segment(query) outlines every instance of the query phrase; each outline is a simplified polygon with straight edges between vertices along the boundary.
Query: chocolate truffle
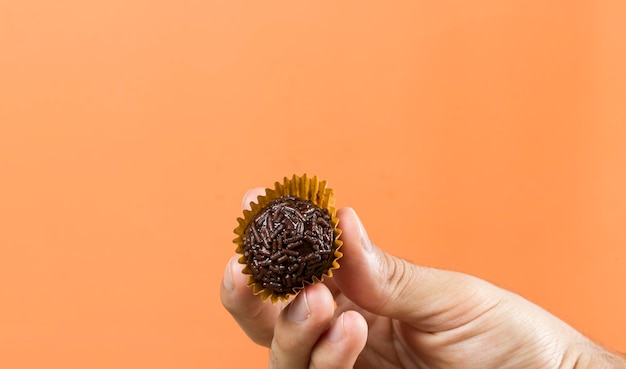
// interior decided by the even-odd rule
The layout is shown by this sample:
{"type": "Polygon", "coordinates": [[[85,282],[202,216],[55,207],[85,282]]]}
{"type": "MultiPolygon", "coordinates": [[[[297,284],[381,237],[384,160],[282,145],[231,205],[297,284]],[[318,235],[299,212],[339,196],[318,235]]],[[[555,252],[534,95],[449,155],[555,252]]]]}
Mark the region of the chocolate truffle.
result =
{"type": "Polygon", "coordinates": [[[266,193],[250,204],[251,210],[243,210],[244,218],[238,218],[239,226],[234,230],[238,237],[234,241],[237,246],[236,252],[240,254],[239,263],[244,264],[243,273],[248,275],[248,286],[253,287],[252,292],[275,303],[279,300],[286,301],[307,285],[322,281],[325,276],[332,277],[332,270],[339,268],[338,260],[343,256],[339,249],[342,243],[339,239],[341,232],[337,226],[339,222],[334,205],[334,191],[326,187],[326,181],[319,181],[316,176],[309,178],[306,174],[302,176],[285,177],[283,183],[275,182],[275,189],[266,189],[266,193]]]}
{"type": "Polygon", "coordinates": [[[245,229],[243,241],[244,256],[253,276],[262,287],[270,290],[278,295],[293,293],[303,287],[304,283],[313,283],[313,277],[320,279],[332,265],[335,257],[333,246],[334,237],[331,222],[331,218],[326,209],[319,208],[310,201],[301,199],[291,196],[285,196],[272,201],[255,216],[245,229]]]}

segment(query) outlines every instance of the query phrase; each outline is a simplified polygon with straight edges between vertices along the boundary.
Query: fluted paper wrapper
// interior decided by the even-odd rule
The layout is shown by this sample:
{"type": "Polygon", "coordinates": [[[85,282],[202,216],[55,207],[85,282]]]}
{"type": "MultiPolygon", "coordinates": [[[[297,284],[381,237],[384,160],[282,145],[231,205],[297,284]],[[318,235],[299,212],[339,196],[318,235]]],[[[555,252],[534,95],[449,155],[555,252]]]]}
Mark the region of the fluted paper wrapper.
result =
{"type": "MultiPolygon", "coordinates": [[[[239,263],[244,264],[243,273],[249,275],[248,284],[255,295],[260,295],[265,302],[268,298],[274,303],[281,301],[287,301],[291,296],[296,294],[307,285],[323,281],[325,276],[332,277],[332,270],[339,268],[338,260],[343,256],[339,249],[343,243],[339,238],[341,230],[337,227],[339,220],[336,216],[336,210],[334,202],[334,191],[327,187],[326,181],[319,181],[316,175],[309,179],[306,174],[302,176],[294,175],[290,178],[285,177],[282,183],[276,181],[274,189],[267,188],[265,196],[259,196],[256,202],[251,203],[251,210],[243,210],[243,217],[237,219],[239,225],[234,231],[237,236],[233,242],[237,245],[236,252],[242,255],[239,259],[239,263]],[[326,211],[330,218],[329,227],[332,227],[332,243],[331,250],[323,250],[327,254],[332,253],[332,257],[327,260],[320,271],[314,275],[309,276],[287,290],[276,291],[255,276],[248,262],[255,257],[270,268],[287,268],[296,270],[300,263],[306,264],[306,261],[299,260],[295,265],[286,266],[270,265],[276,263],[276,259],[281,260],[277,256],[291,251],[280,249],[284,246],[280,242],[272,244],[271,250],[268,242],[264,243],[271,252],[262,249],[264,255],[249,255],[250,251],[246,252],[244,243],[247,227],[254,227],[252,223],[260,212],[266,211],[266,207],[271,206],[278,201],[282,201],[286,198],[294,198],[310,202],[322,211],[326,211]]],[[[315,254],[304,259],[315,259],[315,254]]],[[[254,232],[258,237],[258,231],[250,230],[254,232]]],[[[292,278],[289,274],[286,278],[292,278]]],[[[300,271],[305,268],[301,266],[300,271]]]]}

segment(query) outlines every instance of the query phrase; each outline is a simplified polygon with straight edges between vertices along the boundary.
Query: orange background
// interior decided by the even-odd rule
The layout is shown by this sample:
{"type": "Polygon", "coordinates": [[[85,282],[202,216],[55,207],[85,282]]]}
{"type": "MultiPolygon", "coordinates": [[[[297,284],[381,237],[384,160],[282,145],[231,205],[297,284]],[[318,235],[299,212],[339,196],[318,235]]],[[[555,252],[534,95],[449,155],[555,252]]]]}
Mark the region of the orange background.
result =
{"type": "Polygon", "coordinates": [[[347,1],[81,1],[1,0],[0,15],[0,368],[265,368],[267,352],[248,341],[222,307],[217,294],[225,263],[235,249],[231,242],[242,195],[252,186],[268,186],[292,173],[319,174],[336,190],[339,206],[352,206],[359,212],[375,242],[388,251],[426,265],[472,273],[521,294],[547,308],[589,336],[614,349],[626,350],[626,31],[624,1],[542,1],[505,2],[347,1]]]}

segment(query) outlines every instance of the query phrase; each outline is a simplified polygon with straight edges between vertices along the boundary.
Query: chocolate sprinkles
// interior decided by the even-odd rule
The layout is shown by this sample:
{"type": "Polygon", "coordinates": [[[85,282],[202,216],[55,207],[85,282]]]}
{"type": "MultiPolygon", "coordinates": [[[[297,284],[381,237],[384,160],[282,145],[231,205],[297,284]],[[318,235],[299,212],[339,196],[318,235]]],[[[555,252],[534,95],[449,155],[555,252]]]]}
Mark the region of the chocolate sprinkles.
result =
{"type": "Polygon", "coordinates": [[[318,207],[310,201],[291,196],[283,196],[271,202],[257,213],[254,219],[247,226],[243,235],[243,254],[256,282],[279,296],[294,293],[303,287],[305,283],[312,283],[315,276],[318,280],[331,268],[334,258],[334,231],[328,211],[318,207]]]}

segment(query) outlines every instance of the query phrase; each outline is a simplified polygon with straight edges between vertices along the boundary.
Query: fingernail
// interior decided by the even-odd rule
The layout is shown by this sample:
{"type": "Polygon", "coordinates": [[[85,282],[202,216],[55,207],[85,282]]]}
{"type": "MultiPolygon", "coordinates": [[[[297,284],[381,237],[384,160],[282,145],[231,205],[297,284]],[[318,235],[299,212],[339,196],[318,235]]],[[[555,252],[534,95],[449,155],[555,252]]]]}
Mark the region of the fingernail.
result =
{"type": "Polygon", "coordinates": [[[310,313],[306,296],[306,290],[303,290],[290,305],[287,314],[288,319],[293,322],[299,323],[305,320],[309,317],[310,313]]]}
{"type": "Polygon", "coordinates": [[[329,341],[334,342],[341,340],[344,334],[344,314],[341,314],[337,320],[332,326],[328,332],[327,336],[329,341]]]}
{"type": "Polygon", "coordinates": [[[232,270],[231,263],[232,265],[232,260],[230,260],[227,265],[225,271],[223,279],[223,284],[226,290],[233,292],[235,286],[234,285],[232,275],[232,270]]]}
{"type": "Polygon", "coordinates": [[[360,241],[362,248],[366,251],[371,251],[372,249],[372,244],[366,231],[360,219],[356,213],[355,211],[355,215],[358,221],[360,237],[360,241]]]}

